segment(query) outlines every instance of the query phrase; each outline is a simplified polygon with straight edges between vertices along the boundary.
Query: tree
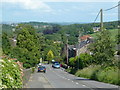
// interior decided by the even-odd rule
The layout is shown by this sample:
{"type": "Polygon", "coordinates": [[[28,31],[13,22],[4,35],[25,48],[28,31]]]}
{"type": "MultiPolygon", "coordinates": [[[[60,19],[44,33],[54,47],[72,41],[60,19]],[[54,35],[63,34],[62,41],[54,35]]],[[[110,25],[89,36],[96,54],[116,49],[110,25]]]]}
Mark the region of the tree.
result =
{"type": "Polygon", "coordinates": [[[75,65],[75,58],[73,57],[72,56],[69,60],[69,65],[73,68],[75,65]]]}
{"type": "Polygon", "coordinates": [[[120,55],[120,47],[119,49],[120,43],[120,31],[118,29],[118,34],[116,36],[116,41],[118,50],[117,55],[120,55]]]}
{"type": "Polygon", "coordinates": [[[5,33],[3,33],[2,36],[2,49],[4,54],[10,55],[11,50],[11,46],[8,35],[5,33]]]}
{"type": "Polygon", "coordinates": [[[90,65],[92,61],[92,56],[86,53],[81,53],[83,54],[80,54],[79,58],[83,61],[84,67],[86,67],[90,65]]]}
{"type": "Polygon", "coordinates": [[[78,69],[83,69],[84,68],[84,64],[82,59],[79,57],[75,58],[77,59],[76,62],[77,60],[76,65],[78,69]]]}
{"type": "Polygon", "coordinates": [[[47,57],[48,63],[54,58],[54,54],[53,54],[52,50],[49,50],[48,54],[47,52],[47,57]]]}
{"type": "Polygon", "coordinates": [[[97,64],[106,65],[111,65],[112,63],[112,62],[114,55],[114,49],[115,47],[113,42],[111,38],[110,37],[110,32],[108,30],[104,30],[102,31],[97,35],[97,39],[95,41],[91,46],[90,49],[93,54],[94,60],[93,62],[97,64]]]}
{"type": "Polygon", "coordinates": [[[32,26],[28,25],[22,25],[22,24],[18,26],[17,29],[19,29],[19,32],[17,36],[17,47],[16,49],[22,52],[17,54],[18,56],[20,61],[23,62],[23,66],[27,68],[35,66],[36,63],[38,63],[40,56],[40,50],[41,46],[40,45],[40,41],[38,36],[36,32],[35,31],[35,30],[32,26]]]}

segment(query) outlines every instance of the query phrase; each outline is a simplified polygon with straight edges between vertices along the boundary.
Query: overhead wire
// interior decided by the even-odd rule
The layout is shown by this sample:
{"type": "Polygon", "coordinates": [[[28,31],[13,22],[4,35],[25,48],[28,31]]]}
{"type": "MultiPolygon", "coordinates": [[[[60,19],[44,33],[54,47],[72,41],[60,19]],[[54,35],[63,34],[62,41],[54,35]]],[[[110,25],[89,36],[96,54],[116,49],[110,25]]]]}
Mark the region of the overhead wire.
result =
{"type": "Polygon", "coordinates": [[[103,11],[108,11],[117,7],[120,6],[120,4],[119,4],[115,6],[107,9],[103,11]]]}
{"type": "MultiPolygon", "coordinates": [[[[115,6],[104,10],[102,11],[108,11],[113,9],[119,6],[120,6],[120,4],[119,4],[115,6]]],[[[93,25],[94,25],[101,11],[99,11],[93,23],[93,25]]]]}
{"type": "Polygon", "coordinates": [[[99,15],[101,11],[99,11],[93,23],[93,26],[95,24],[96,20],[97,20],[99,15]]]}

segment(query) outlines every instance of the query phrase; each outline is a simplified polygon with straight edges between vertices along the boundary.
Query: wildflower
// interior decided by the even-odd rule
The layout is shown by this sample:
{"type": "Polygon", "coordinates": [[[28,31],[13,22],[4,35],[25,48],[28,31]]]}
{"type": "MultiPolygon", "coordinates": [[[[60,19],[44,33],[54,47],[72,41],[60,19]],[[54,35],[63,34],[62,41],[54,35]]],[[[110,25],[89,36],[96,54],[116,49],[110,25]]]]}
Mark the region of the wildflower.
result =
{"type": "Polygon", "coordinates": [[[11,62],[11,60],[7,60],[10,62],[11,62]]]}
{"type": "Polygon", "coordinates": [[[7,86],[6,85],[2,85],[2,88],[7,88],[7,86]]]}
{"type": "Polygon", "coordinates": [[[4,67],[4,65],[1,65],[1,67],[4,67]]]}
{"type": "Polygon", "coordinates": [[[6,62],[2,59],[0,59],[0,62],[6,62]]]}
{"type": "Polygon", "coordinates": [[[17,65],[13,64],[14,67],[17,67],[15,66],[17,65]]]}
{"type": "Polygon", "coordinates": [[[11,81],[12,82],[15,80],[8,74],[7,73],[6,78],[9,78],[11,81]]]}

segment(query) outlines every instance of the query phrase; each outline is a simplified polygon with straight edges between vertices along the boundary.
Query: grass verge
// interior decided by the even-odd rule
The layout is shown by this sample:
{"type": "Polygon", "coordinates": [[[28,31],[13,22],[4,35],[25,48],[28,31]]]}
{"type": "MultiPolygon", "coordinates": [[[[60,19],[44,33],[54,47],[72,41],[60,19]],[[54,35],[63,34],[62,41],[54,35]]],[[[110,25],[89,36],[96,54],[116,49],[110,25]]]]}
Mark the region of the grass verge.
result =
{"type": "Polygon", "coordinates": [[[118,85],[120,85],[120,81],[119,72],[118,74],[119,69],[116,67],[110,67],[104,68],[98,65],[92,65],[90,66],[85,68],[81,70],[78,70],[75,74],[76,76],[83,77],[89,79],[95,80],[107,83],[118,85]]]}

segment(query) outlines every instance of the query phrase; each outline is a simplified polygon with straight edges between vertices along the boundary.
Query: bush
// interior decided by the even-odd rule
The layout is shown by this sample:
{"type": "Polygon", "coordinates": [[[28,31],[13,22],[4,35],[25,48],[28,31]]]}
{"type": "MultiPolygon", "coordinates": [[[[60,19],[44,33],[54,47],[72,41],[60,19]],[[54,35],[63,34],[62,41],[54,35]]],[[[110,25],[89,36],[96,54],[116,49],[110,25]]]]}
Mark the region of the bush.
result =
{"type": "Polygon", "coordinates": [[[81,70],[78,70],[75,75],[81,77],[83,77],[91,79],[92,77],[96,77],[94,76],[93,76],[96,71],[99,70],[100,66],[96,66],[92,65],[90,66],[85,68],[81,70]]]}
{"type": "Polygon", "coordinates": [[[66,69],[67,72],[73,74],[75,74],[77,70],[78,69],[74,68],[70,67],[71,68],[66,69]]]}
{"type": "Polygon", "coordinates": [[[76,66],[75,65],[75,59],[76,58],[72,57],[69,59],[69,65],[72,67],[76,66]]]}
{"type": "Polygon", "coordinates": [[[104,69],[97,74],[98,81],[100,81],[113,84],[120,85],[120,79],[118,77],[118,68],[108,67],[104,69]]]}
{"type": "Polygon", "coordinates": [[[82,53],[82,55],[81,53],[79,57],[83,63],[84,67],[86,67],[90,65],[92,61],[93,57],[90,55],[86,53],[82,53]]]}
{"type": "Polygon", "coordinates": [[[2,81],[2,85],[0,85],[0,88],[22,88],[22,80],[20,70],[17,64],[16,65],[13,61],[5,59],[0,59],[0,62],[3,64],[1,65],[2,71],[2,75],[1,79],[2,81]]]}
{"type": "Polygon", "coordinates": [[[34,73],[35,69],[35,67],[32,67],[32,73],[34,73]]]}
{"type": "Polygon", "coordinates": [[[116,67],[108,67],[104,68],[98,65],[96,66],[92,65],[90,66],[85,68],[81,70],[79,70],[74,74],[77,76],[86,78],[96,80],[103,82],[108,83],[119,85],[120,85],[120,79],[118,75],[118,68],[116,67]]]}

